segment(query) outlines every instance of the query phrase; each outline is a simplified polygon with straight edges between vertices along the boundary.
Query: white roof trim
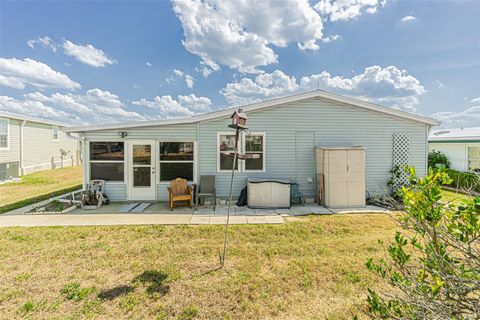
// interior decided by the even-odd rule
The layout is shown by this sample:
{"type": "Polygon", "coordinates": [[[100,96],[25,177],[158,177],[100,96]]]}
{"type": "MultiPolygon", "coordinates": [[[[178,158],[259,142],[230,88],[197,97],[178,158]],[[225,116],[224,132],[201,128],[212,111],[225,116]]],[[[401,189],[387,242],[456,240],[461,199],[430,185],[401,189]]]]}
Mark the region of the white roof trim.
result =
{"type": "MultiPolygon", "coordinates": [[[[262,109],[280,106],[286,104],[317,98],[321,98],[373,111],[412,121],[423,123],[432,126],[438,126],[440,122],[431,118],[426,117],[382,106],[356,99],[346,97],[322,91],[313,91],[292,95],[285,97],[242,106],[241,107],[246,113],[262,109]]],[[[182,118],[166,120],[142,121],[112,124],[71,127],[66,129],[66,132],[81,132],[102,130],[131,128],[138,127],[159,126],[183,124],[189,124],[226,117],[230,117],[233,111],[240,107],[234,107],[186,118],[182,118]]]]}
{"type": "Polygon", "coordinates": [[[40,123],[44,124],[53,125],[61,127],[68,127],[68,125],[64,123],[53,121],[37,118],[23,115],[19,114],[2,111],[0,111],[0,117],[18,120],[24,120],[30,122],[40,123]]]}

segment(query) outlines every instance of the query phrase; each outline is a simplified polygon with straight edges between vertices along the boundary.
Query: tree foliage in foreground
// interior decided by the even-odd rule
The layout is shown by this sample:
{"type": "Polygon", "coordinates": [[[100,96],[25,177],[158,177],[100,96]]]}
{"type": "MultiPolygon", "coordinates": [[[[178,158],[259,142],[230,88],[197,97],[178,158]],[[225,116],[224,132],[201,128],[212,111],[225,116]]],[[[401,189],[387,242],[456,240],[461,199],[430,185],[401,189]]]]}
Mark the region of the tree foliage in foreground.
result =
{"type": "Polygon", "coordinates": [[[396,232],[393,242],[389,245],[385,258],[378,260],[369,259],[366,264],[367,268],[388,281],[391,287],[388,293],[375,291],[368,288],[367,313],[371,319],[480,319],[480,197],[472,198],[467,204],[441,203],[441,184],[448,184],[450,179],[443,169],[434,172],[430,169],[428,175],[422,178],[416,177],[414,168],[406,168],[409,175],[410,185],[402,188],[400,193],[406,209],[399,217],[402,232],[396,232]]]}

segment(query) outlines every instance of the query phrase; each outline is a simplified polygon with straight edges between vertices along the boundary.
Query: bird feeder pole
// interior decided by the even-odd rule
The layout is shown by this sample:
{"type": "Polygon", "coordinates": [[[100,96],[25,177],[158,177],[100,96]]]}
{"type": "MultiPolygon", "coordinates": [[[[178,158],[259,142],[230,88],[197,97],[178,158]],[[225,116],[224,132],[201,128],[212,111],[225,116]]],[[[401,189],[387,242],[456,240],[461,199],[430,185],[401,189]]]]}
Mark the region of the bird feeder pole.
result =
{"type": "Polygon", "coordinates": [[[232,124],[229,125],[230,128],[234,128],[236,130],[235,137],[235,142],[233,158],[229,196],[225,229],[225,234],[224,243],[223,254],[220,258],[221,268],[223,268],[225,264],[227,250],[228,240],[228,233],[230,213],[233,193],[233,187],[235,174],[236,164],[238,156],[238,144],[240,136],[240,132],[247,129],[246,124],[247,117],[245,113],[242,112],[242,108],[237,111],[235,111],[231,118],[232,118],[232,124]]]}

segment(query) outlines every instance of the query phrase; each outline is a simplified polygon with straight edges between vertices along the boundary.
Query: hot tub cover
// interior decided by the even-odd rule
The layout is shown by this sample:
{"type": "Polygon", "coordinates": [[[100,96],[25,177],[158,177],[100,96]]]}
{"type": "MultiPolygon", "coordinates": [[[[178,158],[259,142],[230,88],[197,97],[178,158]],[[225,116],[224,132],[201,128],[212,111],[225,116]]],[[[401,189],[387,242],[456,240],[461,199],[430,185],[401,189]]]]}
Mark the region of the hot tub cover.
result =
{"type": "Polygon", "coordinates": [[[289,179],[279,178],[248,178],[248,182],[251,183],[257,183],[270,182],[274,182],[284,184],[291,184],[290,180],[289,179]]]}

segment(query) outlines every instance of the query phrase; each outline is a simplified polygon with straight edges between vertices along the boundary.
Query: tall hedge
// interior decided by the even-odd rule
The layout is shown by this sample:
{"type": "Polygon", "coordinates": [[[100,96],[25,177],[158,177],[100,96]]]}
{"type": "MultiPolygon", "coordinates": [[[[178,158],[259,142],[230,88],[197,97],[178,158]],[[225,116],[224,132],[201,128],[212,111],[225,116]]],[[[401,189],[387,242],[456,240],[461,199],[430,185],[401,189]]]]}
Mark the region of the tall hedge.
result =
{"type": "Polygon", "coordinates": [[[447,169],[446,171],[448,175],[452,180],[452,181],[449,185],[453,187],[455,187],[459,189],[469,189],[473,187],[474,187],[473,191],[480,192],[480,179],[478,175],[471,173],[466,172],[462,172],[450,169],[447,169]]]}

